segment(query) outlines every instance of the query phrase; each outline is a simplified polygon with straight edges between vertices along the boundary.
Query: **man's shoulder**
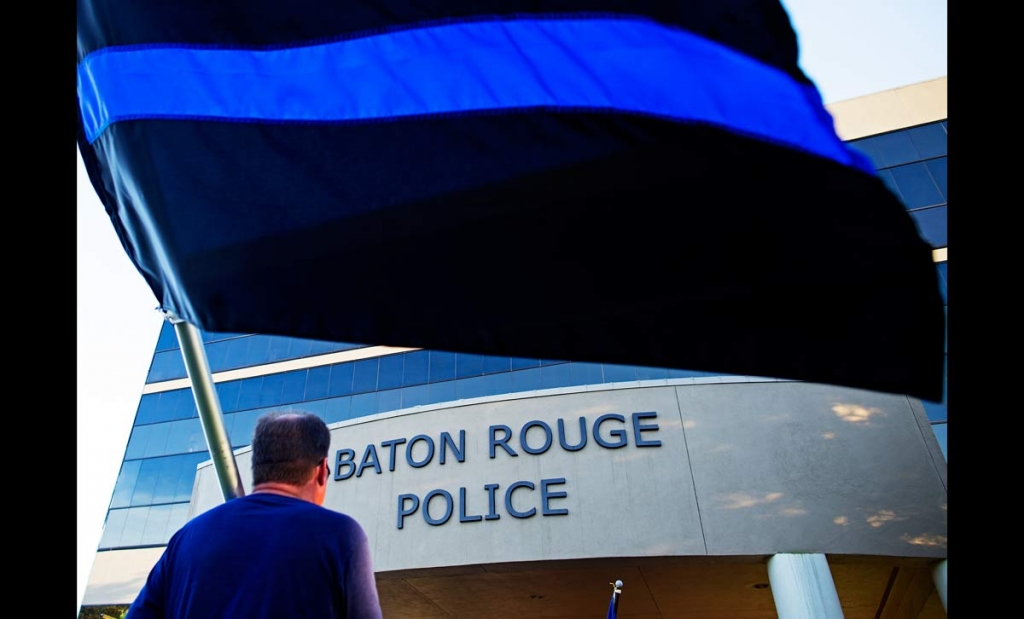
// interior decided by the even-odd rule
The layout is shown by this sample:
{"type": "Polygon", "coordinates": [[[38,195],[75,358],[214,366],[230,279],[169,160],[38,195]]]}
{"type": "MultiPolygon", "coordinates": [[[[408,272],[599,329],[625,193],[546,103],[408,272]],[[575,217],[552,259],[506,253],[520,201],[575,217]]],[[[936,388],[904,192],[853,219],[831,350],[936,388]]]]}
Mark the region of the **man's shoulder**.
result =
{"type": "Polygon", "coordinates": [[[351,516],[342,512],[337,511],[310,503],[307,503],[305,507],[300,508],[305,512],[309,513],[311,517],[319,519],[332,524],[333,526],[357,529],[361,530],[362,528],[358,522],[351,516]]]}
{"type": "Polygon", "coordinates": [[[347,531],[365,535],[361,525],[352,517],[347,514],[326,508],[304,500],[276,495],[260,494],[262,495],[248,495],[217,505],[187,521],[183,528],[203,527],[205,523],[226,519],[232,519],[241,515],[259,513],[265,514],[275,511],[282,517],[301,519],[311,526],[321,525],[337,531],[347,531]]]}

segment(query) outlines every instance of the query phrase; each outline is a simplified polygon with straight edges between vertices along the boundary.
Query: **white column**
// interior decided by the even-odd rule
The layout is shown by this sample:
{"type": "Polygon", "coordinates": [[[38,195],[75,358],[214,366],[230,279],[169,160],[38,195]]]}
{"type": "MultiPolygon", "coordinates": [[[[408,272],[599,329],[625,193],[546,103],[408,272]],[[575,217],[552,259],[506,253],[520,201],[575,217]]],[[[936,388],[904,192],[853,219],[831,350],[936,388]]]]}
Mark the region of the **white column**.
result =
{"type": "Polygon", "coordinates": [[[947,578],[947,560],[945,559],[933,567],[932,574],[935,586],[943,607],[947,612],[947,592],[946,588],[947,578]]]}
{"type": "Polygon", "coordinates": [[[837,592],[824,554],[776,554],[770,558],[767,565],[770,584],[779,619],[843,619],[843,614],[837,592]]]}

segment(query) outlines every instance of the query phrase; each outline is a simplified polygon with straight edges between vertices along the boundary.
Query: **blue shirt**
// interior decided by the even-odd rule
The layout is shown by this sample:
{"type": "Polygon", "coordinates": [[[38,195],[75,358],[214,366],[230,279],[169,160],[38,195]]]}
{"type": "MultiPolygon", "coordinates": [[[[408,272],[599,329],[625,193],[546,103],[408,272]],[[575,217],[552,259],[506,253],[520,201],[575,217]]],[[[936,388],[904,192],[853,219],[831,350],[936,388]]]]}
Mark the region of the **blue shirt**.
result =
{"type": "Polygon", "coordinates": [[[315,618],[378,619],[382,617],[366,534],[353,518],[299,499],[273,494],[260,493],[232,499],[190,520],[175,533],[128,612],[129,619],[172,618],[315,618]]]}

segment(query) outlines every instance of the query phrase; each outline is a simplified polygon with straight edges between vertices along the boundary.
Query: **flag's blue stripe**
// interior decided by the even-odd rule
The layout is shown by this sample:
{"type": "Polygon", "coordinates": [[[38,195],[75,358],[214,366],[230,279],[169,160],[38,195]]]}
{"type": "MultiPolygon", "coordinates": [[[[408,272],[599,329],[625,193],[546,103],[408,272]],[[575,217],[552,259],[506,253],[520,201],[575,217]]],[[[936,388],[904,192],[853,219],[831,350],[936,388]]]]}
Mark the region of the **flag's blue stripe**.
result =
{"type": "Polygon", "coordinates": [[[209,49],[174,46],[99,50],[87,56],[78,67],[79,98],[88,141],[93,142],[109,125],[120,120],[154,118],[196,118],[241,121],[326,122],[365,121],[427,115],[541,108],[589,109],[653,115],[676,120],[707,123],[792,146],[847,164],[863,168],[862,161],[839,140],[815,88],[795,82],[782,72],[700,36],[640,19],[598,19],[590,18],[469,22],[427,27],[323,44],[272,50],[209,49]]]}

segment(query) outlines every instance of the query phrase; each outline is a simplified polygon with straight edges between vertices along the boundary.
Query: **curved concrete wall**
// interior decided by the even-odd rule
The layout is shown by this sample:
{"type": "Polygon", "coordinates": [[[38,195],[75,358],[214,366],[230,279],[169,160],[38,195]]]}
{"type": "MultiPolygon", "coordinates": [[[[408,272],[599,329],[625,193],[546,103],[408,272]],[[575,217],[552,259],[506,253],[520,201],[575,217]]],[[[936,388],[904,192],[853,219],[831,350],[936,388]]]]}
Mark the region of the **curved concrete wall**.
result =
{"type": "MultiPolygon", "coordinates": [[[[324,506],[353,515],[368,531],[378,572],[445,566],[603,557],[767,555],[778,552],[815,552],[906,557],[945,557],[946,548],[945,463],[919,403],[908,398],[813,384],[754,380],[750,382],[680,385],[667,381],[534,392],[417,408],[332,425],[331,467],[335,476],[324,506]],[[584,419],[587,441],[581,448],[570,450],[580,443],[580,419],[584,419]],[[508,450],[496,443],[507,435],[508,450]]],[[[223,501],[211,464],[200,465],[193,494],[193,516],[223,501]]],[[[246,489],[251,488],[249,448],[235,453],[246,489]]]]}

